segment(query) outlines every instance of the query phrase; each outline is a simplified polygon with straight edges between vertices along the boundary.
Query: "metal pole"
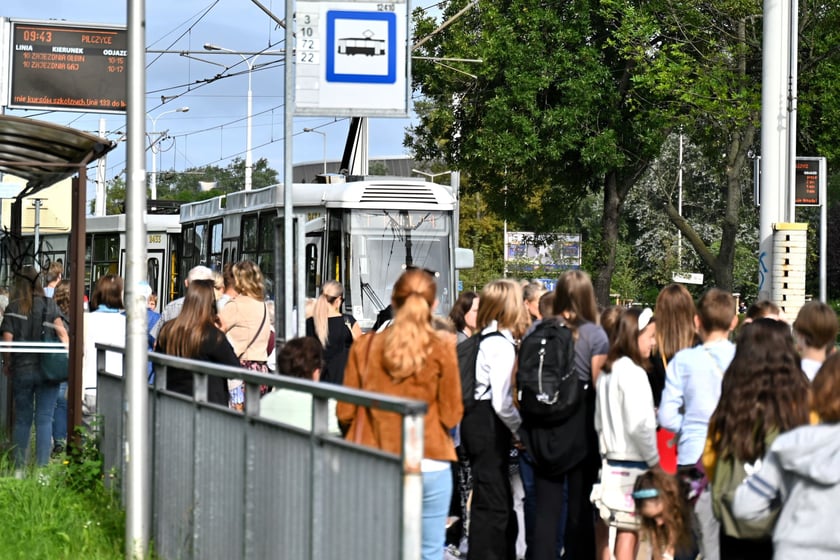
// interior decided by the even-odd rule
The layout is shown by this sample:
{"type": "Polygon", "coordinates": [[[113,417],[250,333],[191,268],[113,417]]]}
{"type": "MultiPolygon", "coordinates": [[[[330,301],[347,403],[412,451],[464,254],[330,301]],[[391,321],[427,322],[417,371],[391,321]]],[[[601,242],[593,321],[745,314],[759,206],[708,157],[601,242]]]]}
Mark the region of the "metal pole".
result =
{"type": "Polygon", "coordinates": [[[788,198],[787,221],[794,223],[796,219],[796,195],[795,191],[796,181],[796,148],[797,130],[798,60],[798,0],[790,0],[789,33],[790,50],[789,54],[788,127],[788,173],[787,178],[788,198]]]}
{"type": "MultiPolygon", "coordinates": [[[[285,25],[285,37],[284,92],[284,192],[283,217],[284,239],[283,294],[282,309],[283,325],[277,325],[283,329],[278,331],[280,342],[284,344],[294,331],[292,308],[293,304],[294,257],[293,228],[293,131],[295,103],[295,78],[294,49],[295,41],[293,25],[285,25]]],[[[294,0],[285,0],[285,18],[288,23],[294,15],[294,0]]],[[[303,313],[303,309],[299,309],[298,313],[303,313]]]]}
{"type": "Polygon", "coordinates": [[[150,486],[148,384],[147,379],[147,316],[145,295],[141,288],[146,258],[145,244],[146,228],[143,218],[146,202],[145,137],[145,9],[145,0],[128,0],[128,68],[127,129],[126,232],[126,274],[125,283],[126,333],[124,365],[125,400],[124,404],[126,504],[126,558],[138,560],[148,558],[149,550],[151,490],[150,486]]]}
{"type": "Polygon", "coordinates": [[[326,176],[327,170],[327,140],[326,133],[322,133],[323,148],[322,153],[323,151],[323,172],[326,176]]]}
{"type": "Polygon", "coordinates": [[[820,219],[820,256],[819,267],[820,301],[828,304],[827,293],[827,206],[828,206],[826,189],[827,179],[827,164],[825,158],[821,158],[819,163],[820,183],[820,200],[821,204],[820,219]]]}
{"type": "MultiPolygon", "coordinates": [[[[684,140],[683,133],[680,131],[679,140],[679,159],[678,182],[678,215],[682,217],[683,193],[683,164],[684,146],[683,142],[684,140]]],[[[682,272],[682,237],[681,230],[678,229],[678,263],[677,268],[679,272],[682,272]]]]}
{"type": "Polygon", "coordinates": [[[253,62],[257,59],[256,55],[251,62],[245,56],[240,55],[246,63],[248,70],[247,112],[246,123],[246,150],[245,173],[245,190],[252,190],[252,97],[252,78],[253,62]]]}
{"type": "MultiPolygon", "coordinates": [[[[106,181],[106,156],[102,156],[97,162],[96,189],[95,216],[106,216],[106,200],[107,196],[106,181]]],[[[99,136],[104,138],[106,133],[105,126],[105,118],[99,118],[99,136]]]]}
{"type": "Polygon", "coordinates": [[[158,134],[156,130],[156,124],[158,120],[165,115],[180,112],[187,112],[191,109],[187,106],[183,106],[178,108],[162,112],[155,117],[147,114],[152,123],[152,131],[150,137],[151,142],[150,147],[152,154],[152,170],[150,184],[150,195],[152,200],[157,200],[157,156],[160,152],[160,144],[167,135],[169,130],[167,130],[158,134]]]}
{"type": "Polygon", "coordinates": [[[36,271],[40,271],[41,268],[39,260],[40,256],[40,212],[42,199],[38,198],[34,199],[35,206],[34,211],[34,236],[33,263],[36,271]]]}
{"type": "Polygon", "coordinates": [[[158,142],[158,138],[156,138],[156,119],[152,119],[152,125],[153,123],[151,140],[152,162],[152,168],[150,184],[150,195],[152,200],[157,200],[157,189],[156,185],[157,181],[157,154],[159,153],[158,142]]]}
{"type": "Polygon", "coordinates": [[[403,523],[401,560],[420,560],[422,548],[422,521],[423,483],[421,465],[424,452],[424,415],[412,413],[403,416],[403,445],[402,449],[403,469],[403,494],[402,515],[403,523]]]}
{"type": "MultiPolygon", "coordinates": [[[[454,253],[460,245],[459,241],[460,231],[460,171],[450,171],[450,184],[455,202],[455,207],[453,219],[453,251],[452,253],[454,261],[454,253]]],[[[454,301],[458,294],[458,290],[460,279],[460,274],[458,269],[454,269],[455,272],[453,282],[452,301],[454,301]]]]}
{"type": "Polygon", "coordinates": [[[787,159],[787,124],[788,111],[786,79],[789,53],[788,45],[789,13],[786,0],[764,0],[762,82],[761,145],[760,219],[759,242],[759,299],[777,300],[772,292],[773,281],[773,224],[783,221],[788,204],[784,184],[788,176],[787,159]]]}

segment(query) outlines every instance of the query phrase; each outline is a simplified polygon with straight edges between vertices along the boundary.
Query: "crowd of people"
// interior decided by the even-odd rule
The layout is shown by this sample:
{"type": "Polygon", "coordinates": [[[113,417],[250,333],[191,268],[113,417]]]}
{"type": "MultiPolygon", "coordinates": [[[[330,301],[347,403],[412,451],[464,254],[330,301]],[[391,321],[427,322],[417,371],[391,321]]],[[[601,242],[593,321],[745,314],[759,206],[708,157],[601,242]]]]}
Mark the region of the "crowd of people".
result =
{"type": "MultiPolygon", "coordinates": [[[[673,284],[662,289],[654,308],[598,308],[590,278],[581,271],[568,271],[560,277],[550,293],[537,284],[501,280],[488,283],[481,292],[463,292],[451,309],[451,327],[459,344],[478,336],[473,398],[459,403],[460,391],[446,367],[455,368],[452,338],[439,334],[432,345],[432,294],[410,314],[397,288],[413,293],[402,280],[395,286],[392,322],[356,342],[345,336],[349,349],[344,385],[425,400],[429,405],[424,501],[423,558],[538,559],[637,559],[642,547],[655,560],[832,557],[840,556],[840,539],[824,534],[837,492],[835,425],[840,414],[840,361],[834,353],[839,320],[829,305],[810,301],[789,325],[774,304],[760,300],[739,321],[736,298],[724,291],[710,288],[696,302],[684,286],[673,284]],[[577,409],[558,425],[536,425],[521,413],[517,395],[517,364],[523,364],[526,340],[544,321],[555,321],[572,332],[580,401],[577,409]],[[441,462],[451,462],[451,481],[445,486],[429,475],[443,469],[441,462]],[[390,349],[411,363],[386,359],[390,349]],[[441,488],[451,499],[440,499],[441,488]]],[[[338,414],[347,438],[396,452],[399,425],[394,418],[339,403],[338,414]]]]}
{"type": "MultiPolygon", "coordinates": [[[[393,285],[390,304],[376,328],[363,335],[358,322],[343,310],[343,284],[329,280],[308,308],[305,335],[288,341],[276,354],[279,374],[424,401],[428,404],[424,430],[422,556],[425,560],[459,557],[484,560],[637,559],[642,540],[653,559],[832,558],[840,556],[840,538],[826,530],[839,492],[837,423],[840,419],[840,359],[834,351],[839,322],[832,308],[821,302],[807,302],[790,325],[771,302],[756,302],[739,325],[736,301],[730,293],[712,288],[695,301],[683,285],[663,287],[653,308],[598,308],[590,278],[583,271],[566,271],[550,292],[537,282],[492,281],[479,292],[463,291],[446,318],[436,315],[436,276],[427,270],[408,268],[393,285]],[[549,328],[568,331],[571,382],[551,403],[574,394],[571,407],[549,422],[524,411],[517,367],[528,362],[529,336],[544,336],[549,328]],[[476,352],[468,380],[458,354],[472,342],[476,352]]],[[[149,349],[175,356],[268,373],[273,370],[273,308],[266,301],[263,276],[257,263],[245,260],[218,272],[199,266],[185,278],[185,296],[149,313],[149,349]]],[[[66,384],[45,379],[36,354],[6,353],[4,367],[12,379],[15,409],[13,462],[23,469],[34,421],[34,463],[43,466],[66,439],[66,384]]],[[[67,345],[70,286],[57,267],[42,274],[26,268],[17,276],[0,329],[5,342],[39,340],[45,326],[67,345]]],[[[95,412],[95,343],[122,344],[126,335],[122,279],[106,274],[97,280],[84,321],[83,411],[95,412]]],[[[312,429],[312,397],[306,393],[262,387],[259,395],[247,393],[243,381],[211,376],[206,386],[206,402],[242,411],[246,398],[259,397],[262,416],[303,429],[312,429]]],[[[402,424],[395,415],[345,402],[329,402],[329,432],[361,444],[400,454],[402,424]]],[[[188,395],[195,394],[193,371],[171,368],[166,372],[165,389],[188,395]]],[[[121,371],[121,355],[108,353],[107,370],[121,371]]]]}

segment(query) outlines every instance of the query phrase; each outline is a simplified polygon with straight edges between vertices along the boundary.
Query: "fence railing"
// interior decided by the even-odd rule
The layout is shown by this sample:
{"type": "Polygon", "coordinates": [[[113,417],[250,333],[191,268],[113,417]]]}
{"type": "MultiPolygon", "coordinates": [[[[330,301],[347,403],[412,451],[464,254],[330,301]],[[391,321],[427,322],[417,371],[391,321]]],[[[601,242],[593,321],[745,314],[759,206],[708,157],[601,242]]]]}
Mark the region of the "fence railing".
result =
{"type": "MultiPolygon", "coordinates": [[[[427,408],[425,403],[326,384],[150,353],[156,372],[155,385],[149,387],[150,480],[147,495],[151,502],[151,532],[157,554],[163,559],[296,558],[315,560],[420,559],[422,491],[423,418],[427,408]],[[327,429],[330,398],[393,412],[402,417],[402,452],[399,456],[347,442],[327,429]],[[308,430],[263,417],[260,413],[259,385],[299,391],[312,395],[312,423],[308,430]],[[207,376],[245,380],[247,402],[243,413],[207,401],[207,376]],[[167,369],[171,367],[194,372],[195,396],[166,391],[167,369]]],[[[104,370],[104,351],[123,352],[122,348],[97,344],[98,358],[97,410],[106,472],[120,474],[125,469],[124,392],[122,376],[104,370]]]]}

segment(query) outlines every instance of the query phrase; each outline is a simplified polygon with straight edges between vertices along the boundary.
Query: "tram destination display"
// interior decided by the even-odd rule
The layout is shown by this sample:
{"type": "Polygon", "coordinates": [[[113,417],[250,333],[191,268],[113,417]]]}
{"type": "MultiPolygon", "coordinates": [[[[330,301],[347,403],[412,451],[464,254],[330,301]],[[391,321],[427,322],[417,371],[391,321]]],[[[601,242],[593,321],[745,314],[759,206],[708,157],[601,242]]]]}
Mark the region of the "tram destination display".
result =
{"type": "Polygon", "coordinates": [[[15,108],[41,108],[58,110],[124,113],[126,106],[127,80],[127,33],[125,27],[13,20],[11,24],[11,71],[8,106],[15,108]]]}

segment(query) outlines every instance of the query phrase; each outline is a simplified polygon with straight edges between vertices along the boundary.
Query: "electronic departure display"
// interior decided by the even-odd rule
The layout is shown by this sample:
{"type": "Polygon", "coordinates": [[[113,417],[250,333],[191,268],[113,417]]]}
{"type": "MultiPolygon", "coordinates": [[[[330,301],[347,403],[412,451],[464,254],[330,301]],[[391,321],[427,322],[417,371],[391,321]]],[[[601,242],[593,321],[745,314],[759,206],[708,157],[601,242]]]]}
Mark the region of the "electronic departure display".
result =
{"type": "Polygon", "coordinates": [[[821,205],[820,196],[821,191],[820,186],[820,162],[819,158],[797,158],[796,166],[795,203],[802,206],[817,206],[821,205]]]}
{"type": "Polygon", "coordinates": [[[8,105],[14,108],[45,108],[74,111],[123,113],[126,108],[127,78],[127,33],[125,28],[104,26],[93,27],[81,24],[55,24],[51,22],[33,22],[13,21],[11,32],[11,74],[8,105]]]}

